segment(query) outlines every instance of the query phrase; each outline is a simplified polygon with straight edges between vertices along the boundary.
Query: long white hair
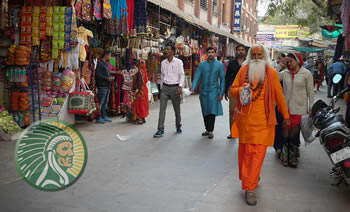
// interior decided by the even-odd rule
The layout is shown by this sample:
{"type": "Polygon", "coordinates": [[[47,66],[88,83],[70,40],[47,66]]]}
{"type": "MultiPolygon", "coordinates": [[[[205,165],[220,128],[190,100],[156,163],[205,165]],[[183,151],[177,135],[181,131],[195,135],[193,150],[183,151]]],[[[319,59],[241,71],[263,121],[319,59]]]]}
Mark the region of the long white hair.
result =
{"type": "Polygon", "coordinates": [[[264,59],[266,64],[270,66],[272,65],[271,60],[269,52],[262,44],[254,44],[249,50],[247,54],[247,58],[246,59],[242,64],[243,65],[249,64],[251,61],[251,52],[252,48],[257,47],[261,47],[264,51],[264,59]]]}

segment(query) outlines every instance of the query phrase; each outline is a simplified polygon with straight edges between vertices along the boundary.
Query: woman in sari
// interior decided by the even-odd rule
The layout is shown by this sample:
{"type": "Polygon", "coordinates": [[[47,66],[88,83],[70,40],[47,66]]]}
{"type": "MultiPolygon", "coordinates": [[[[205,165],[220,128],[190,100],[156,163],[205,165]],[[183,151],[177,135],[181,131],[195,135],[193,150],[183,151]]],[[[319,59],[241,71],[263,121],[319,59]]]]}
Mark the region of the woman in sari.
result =
{"type": "Polygon", "coordinates": [[[146,65],[145,61],[141,60],[139,65],[138,67],[139,71],[136,73],[133,85],[133,91],[135,95],[134,106],[135,106],[136,120],[137,118],[136,124],[142,124],[146,122],[145,119],[148,115],[149,111],[148,88],[147,87],[148,78],[147,74],[146,65]]]}

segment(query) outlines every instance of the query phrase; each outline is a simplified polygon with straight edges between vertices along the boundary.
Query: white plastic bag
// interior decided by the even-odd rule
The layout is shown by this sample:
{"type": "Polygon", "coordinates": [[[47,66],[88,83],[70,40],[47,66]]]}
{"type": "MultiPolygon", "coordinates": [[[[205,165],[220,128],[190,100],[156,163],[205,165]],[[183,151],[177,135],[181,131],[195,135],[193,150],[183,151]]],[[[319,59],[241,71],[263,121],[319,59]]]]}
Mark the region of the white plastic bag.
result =
{"type": "Polygon", "coordinates": [[[314,129],[315,129],[314,127],[312,118],[308,115],[303,115],[302,118],[301,123],[300,125],[302,134],[305,141],[305,145],[307,145],[313,142],[316,138],[316,133],[314,129]]]}
{"type": "Polygon", "coordinates": [[[182,95],[185,97],[187,97],[191,95],[192,93],[189,88],[182,88],[182,95]]]}

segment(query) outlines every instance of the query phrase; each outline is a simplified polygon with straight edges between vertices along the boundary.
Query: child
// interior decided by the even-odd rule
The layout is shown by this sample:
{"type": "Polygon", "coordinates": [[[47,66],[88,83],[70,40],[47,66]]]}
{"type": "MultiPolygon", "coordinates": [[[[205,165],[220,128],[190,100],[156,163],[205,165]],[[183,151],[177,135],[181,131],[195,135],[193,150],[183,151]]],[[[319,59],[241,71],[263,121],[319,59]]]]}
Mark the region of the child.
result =
{"type": "Polygon", "coordinates": [[[131,122],[133,121],[132,117],[132,113],[130,107],[126,104],[124,104],[122,108],[123,115],[122,118],[126,117],[126,121],[131,122]]]}

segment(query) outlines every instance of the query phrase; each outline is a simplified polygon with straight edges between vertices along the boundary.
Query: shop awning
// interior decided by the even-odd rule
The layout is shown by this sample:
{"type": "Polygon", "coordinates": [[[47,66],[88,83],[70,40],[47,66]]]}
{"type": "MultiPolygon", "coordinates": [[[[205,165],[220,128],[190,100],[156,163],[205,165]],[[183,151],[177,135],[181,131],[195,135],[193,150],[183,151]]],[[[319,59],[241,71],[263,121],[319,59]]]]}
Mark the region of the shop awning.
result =
{"type": "Polygon", "coordinates": [[[314,48],[300,47],[289,47],[297,51],[304,52],[317,52],[325,50],[322,48],[314,48]]]}
{"type": "Polygon", "coordinates": [[[157,5],[164,9],[165,9],[173,13],[179,17],[182,18],[189,23],[198,27],[203,28],[220,35],[228,37],[250,48],[251,44],[247,42],[233,34],[229,32],[219,29],[205,21],[203,21],[189,14],[184,13],[184,12],[177,7],[162,0],[147,0],[147,1],[157,5]]]}

